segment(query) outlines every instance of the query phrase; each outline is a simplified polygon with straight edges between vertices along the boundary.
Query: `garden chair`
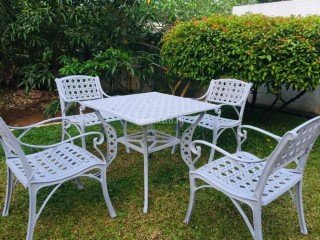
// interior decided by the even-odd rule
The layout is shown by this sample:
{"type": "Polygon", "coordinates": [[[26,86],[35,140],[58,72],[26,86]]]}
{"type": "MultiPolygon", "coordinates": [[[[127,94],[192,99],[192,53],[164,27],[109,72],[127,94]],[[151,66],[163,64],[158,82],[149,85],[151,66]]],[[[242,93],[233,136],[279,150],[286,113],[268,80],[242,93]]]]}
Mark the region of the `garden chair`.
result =
{"type": "MultiPolygon", "coordinates": [[[[235,128],[241,125],[246,102],[252,86],[252,83],[247,83],[239,80],[233,79],[220,79],[218,80],[212,80],[206,93],[201,97],[196,100],[203,101],[211,103],[220,104],[220,106],[231,106],[237,114],[238,119],[232,119],[221,117],[221,110],[217,117],[209,114],[205,114],[201,120],[198,125],[206,129],[212,130],[213,134],[212,144],[216,144],[217,140],[224,130],[228,129],[232,129],[236,136],[235,128]]],[[[199,115],[194,116],[182,116],[178,118],[176,128],[176,136],[179,137],[180,133],[179,133],[181,125],[184,123],[192,124],[198,119],[199,115]]],[[[213,160],[215,149],[212,148],[210,155],[209,161],[213,160]]],[[[173,152],[175,151],[173,148],[173,152]]]]}
{"type": "MultiPolygon", "coordinates": [[[[62,117],[66,118],[73,123],[78,124],[83,134],[85,131],[85,127],[100,124],[102,124],[98,117],[94,112],[90,113],[83,113],[84,109],[80,106],[80,115],[67,115],[68,111],[74,102],[80,104],[81,100],[82,101],[97,99],[110,96],[105,93],[102,89],[100,82],[99,77],[95,77],[79,75],[74,75],[61,78],[56,78],[55,80],[59,94],[61,110],[62,117]]],[[[127,136],[127,123],[116,117],[111,115],[102,113],[103,118],[108,122],[119,121],[123,124],[123,134],[127,136]]],[[[62,124],[62,139],[63,141],[66,133],[66,129],[65,124],[62,124]]],[[[84,149],[86,147],[85,138],[82,138],[82,145],[84,149]]],[[[129,148],[127,146],[125,151],[129,152],[129,148]]]]}
{"type": "Polygon", "coordinates": [[[33,236],[34,228],[39,217],[47,202],[57,189],[65,182],[83,176],[94,178],[101,183],[103,194],[109,213],[111,217],[115,217],[116,215],[109,197],[106,179],[106,169],[115,157],[117,152],[117,144],[116,133],[112,127],[104,126],[107,134],[107,154],[105,158],[97,146],[104,142],[104,137],[102,133],[96,132],[85,133],[68,139],[59,143],[46,146],[28,144],[21,140],[23,136],[32,129],[45,124],[59,121],[63,121],[68,124],[71,124],[69,120],[64,118],[55,118],[32,125],[24,127],[19,127],[14,129],[24,130],[22,134],[17,138],[13,135],[8,127],[0,117],[0,140],[5,152],[7,168],[7,186],[5,204],[2,215],[7,216],[9,212],[9,208],[10,202],[15,185],[19,181],[29,192],[29,219],[26,239],[31,240],[33,236]],[[93,146],[101,157],[101,159],[95,156],[84,149],[73,144],[74,140],[88,136],[97,136],[93,140],[93,146]],[[40,189],[50,186],[55,186],[39,208],[37,208],[37,194],[40,189]],[[34,149],[41,149],[41,151],[36,153],[26,155],[22,149],[22,147],[34,149]]]}
{"type": "Polygon", "coordinates": [[[204,187],[210,187],[222,192],[228,196],[239,211],[255,240],[262,240],[262,224],[261,215],[262,207],[267,205],[285,193],[289,193],[297,209],[301,233],[307,234],[307,229],[304,216],[302,197],[302,184],[305,165],[311,150],[320,132],[320,117],[317,117],[299,126],[280,137],[261,129],[247,125],[240,126],[238,130],[241,140],[241,144],[245,141],[247,137],[247,131],[242,129],[251,129],[257,131],[275,139],[278,143],[272,153],[266,159],[261,159],[247,152],[241,151],[241,145],[240,145],[236,153],[232,154],[208,142],[200,140],[191,141],[192,135],[196,126],[192,126],[185,131],[182,137],[181,148],[182,157],[189,167],[190,187],[190,200],[185,221],[188,225],[191,215],[195,200],[195,195],[196,191],[204,187]],[[196,169],[195,164],[199,159],[201,155],[201,148],[198,144],[205,145],[215,149],[224,156],[205,165],[196,169]],[[253,215],[253,222],[252,224],[239,203],[245,203],[251,208],[253,215]],[[204,180],[205,184],[197,184],[196,179],[204,180]],[[289,168],[290,162],[297,167],[292,166],[289,168]],[[194,159],[192,153],[196,155],[194,159]]]}

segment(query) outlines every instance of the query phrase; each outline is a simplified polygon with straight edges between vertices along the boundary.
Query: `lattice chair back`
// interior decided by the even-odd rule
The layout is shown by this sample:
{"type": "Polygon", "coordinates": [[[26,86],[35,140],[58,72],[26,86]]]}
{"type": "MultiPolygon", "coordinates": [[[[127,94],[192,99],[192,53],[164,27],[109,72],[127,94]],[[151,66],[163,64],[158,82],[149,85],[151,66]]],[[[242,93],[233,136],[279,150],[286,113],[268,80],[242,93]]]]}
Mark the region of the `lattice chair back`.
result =
{"type": "Polygon", "coordinates": [[[242,105],[246,100],[249,94],[251,87],[252,87],[252,83],[248,83],[235,79],[219,79],[215,80],[211,80],[209,88],[207,94],[206,101],[209,102],[238,106],[242,106],[242,105]]]}
{"type": "Polygon", "coordinates": [[[239,120],[243,120],[242,119],[244,112],[246,101],[249,95],[251,87],[254,84],[245,82],[240,80],[234,79],[219,79],[215,80],[211,80],[209,88],[206,94],[206,102],[210,102],[225,105],[229,105],[233,107],[239,118],[239,120]]]}
{"type": "Polygon", "coordinates": [[[75,75],[73,76],[69,76],[55,79],[60,97],[61,97],[67,102],[71,102],[89,100],[98,99],[103,97],[101,84],[100,83],[99,77],[95,77],[79,75],[75,75]]]}
{"type": "Polygon", "coordinates": [[[269,177],[272,173],[284,167],[293,162],[297,163],[296,171],[303,175],[306,162],[308,158],[310,152],[314,144],[320,133],[320,116],[312,119],[292,130],[286,133],[278,144],[275,149],[271,154],[267,161],[263,174],[261,176],[257,186],[256,191],[257,196],[261,195],[269,177]]]}
{"type": "Polygon", "coordinates": [[[33,175],[32,169],[20,145],[20,144],[16,138],[9,129],[8,127],[1,117],[0,118],[0,141],[2,145],[7,159],[14,158],[19,158],[21,165],[20,167],[24,169],[23,170],[26,176],[29,181],[32,179],[32,175],[33,175]]]}

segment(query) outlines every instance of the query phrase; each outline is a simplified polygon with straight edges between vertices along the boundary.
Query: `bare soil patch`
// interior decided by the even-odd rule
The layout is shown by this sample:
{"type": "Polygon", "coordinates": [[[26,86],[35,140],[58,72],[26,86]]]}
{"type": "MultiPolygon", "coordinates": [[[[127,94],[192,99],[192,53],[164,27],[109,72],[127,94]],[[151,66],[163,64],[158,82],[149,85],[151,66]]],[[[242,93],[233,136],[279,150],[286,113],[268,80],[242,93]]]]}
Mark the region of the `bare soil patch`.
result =
{"type": "Polygon", "coordinates": [[[15,126],[22,126],[31,124],[40,121],[44,119],[43,114],[46,105],[58,97],[54,93],[37,90],[32,91],[27,94],[22,90],[16,90],[0,89],[0,115],[8,125],[15,126]]]}

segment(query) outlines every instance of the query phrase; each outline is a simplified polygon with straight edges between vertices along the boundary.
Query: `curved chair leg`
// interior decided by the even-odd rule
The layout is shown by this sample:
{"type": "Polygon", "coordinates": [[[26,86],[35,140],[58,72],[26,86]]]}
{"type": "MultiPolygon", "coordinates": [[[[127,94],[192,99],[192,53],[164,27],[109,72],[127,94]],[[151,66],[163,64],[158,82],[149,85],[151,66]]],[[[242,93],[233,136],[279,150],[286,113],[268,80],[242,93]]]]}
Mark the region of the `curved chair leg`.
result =
{"type": "Polygon", "coordinates": [[[106,169],[101,169],[101,178],[100,176],[101,185],[103,193],[104,198],[109,212],[110,217],[112,218],[116,217],[116,214],[110,199],[107,186],[106,171],[106,169]]]}
{"type": "Polygon", "coordinates": [[[36,209],[37,201],[37,190],[30,186],[29,189],[29,214],[28,227],[26,240],[32,240],[35,226],[36,225],[37,217],[36,209]]]}
{"type": "MultiPolygon", "coordinates": [[[[126,136],[128,135],[127,121],[123,121],[123,135],[126,136]]],[[[126,147],[125,145],[126,153],[130,153],[130,149],[127,145],[126,147]]]]}
{"type": "Polygon", "coordinates": [[[194,177],[192,176],[190,176],[190,192],[189,203],[186,216],[184,222],[184,223],[189,224],[191,217],[195,201],[196,185],[196,181],[194,177]]]}
{"type": "Polygon", "coordinates": [[[253,235],[254,240],[261,240],[263,239],[262,234],[262,212],[261,205],[256,205],[252,207],[253,217],[253,226],[254,230],[253,235]]]}
{"type": "MultiPolygon", "coordinates": [[[[174,137],[179,138],[180,138],[180,124],[178,118],[176,120],[176,127],[175,132],[176,130],[176,136],[174,137]]],[[[174,145],[172,148],[171,154],[174,154],[176,151],[177,145],[174,145]]]]}
{"type": "Polygon", "coordinates": [[[11,168],[7,167],[7,183],[6,196],[5,203],[3,211],[2,216],[8,216],[9,212],[9,209],[11,200],[14,187],[14,175],[10,169],[11,168]]]}
{"type": "Polygon", "coordinates": [[[296,192],[295,197],[295,204],[297,208],[298,216],[299,220],[300,230],[302,234],[306,234],[308,233],[306,224],[304,214],[303,204],[302,197],[302,180],[295,185],[296,192]]]}
{"type": "MultiPolygon", "coordinates": [[[[216,145],[218,137],[218,130],[213,129],[215,130],[213,130],[213,135],[212,144],[216,145]]],[[[211,150],[209,160],[208,162],[210,162],[214,159],[215,149],[211,148],[211,150]]]]}

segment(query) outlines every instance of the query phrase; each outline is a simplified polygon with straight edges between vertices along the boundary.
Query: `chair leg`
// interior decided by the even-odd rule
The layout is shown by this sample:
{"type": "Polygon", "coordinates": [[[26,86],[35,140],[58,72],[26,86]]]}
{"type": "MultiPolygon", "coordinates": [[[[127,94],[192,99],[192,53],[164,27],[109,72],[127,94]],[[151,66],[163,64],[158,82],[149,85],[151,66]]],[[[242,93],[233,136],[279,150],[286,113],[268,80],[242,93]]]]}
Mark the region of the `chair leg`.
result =
{"type": "MultiPolygon", "coordinates": [[[[213,131],[213,135],[212,144],[216,145],[218,137],[218,131],[214,129],[213,131]]],[[[213,161],[215,152],[215,149],[212,148],[210,154],[209,161],[207,162],[209,162],[213,161]]]]}
{"type": "MultiPolygon", "coordinates": [[[[126,136],[128,135],[127,121],[123,121],[123,135],[126,136]]],[[[130,149],[127,145],[126,147],[125,145],[126,153],[130,153],[130,149]]]]}
{"type": "Polygon", "coordinates": [[[253,235],[254,240],[261,240],[263,239],[262,232],[262,210],[261,205],[254,205],[256,206],[252,207],[253,217],[253,226],[254,230],[253,235]]]}
{"type": "Polygon", "coordinates": [[[29,191],[29,214],[28,227],[26,240],[32,240],[35,226],[36,225],[37,217],[36,209],[37,201],[37,190],[30,186],[29,191]]]}
{"type": "Polygon", "coordinates": [[[104,198],[109,212],[110,217],[112,218],[116,217],[116,214],[110,199],[107,186],[106,171],[106,169],[101,169],[101,178],[100,176],[101,185],[103,193],[104,198]]]}
{"type": "Polygon", "coordinates": [[[205,130],[207,130],[203,127],[201,127],[202,129],[201,128],[202,134],[202,140],[204,140],[205,142],[206,138],[206,134],[205,130]]]}
{"type": "Polygon", "coordinates": [[[66,140],[65,139],[66,132],[65,125],[64,121],[63,120],[61,124],[62,130],[62,141],[66,140]]]}
{"type": "MultiPolygon", "coordinates": [[[[176,136],[174,137],[179,138],[180,138],[180,124],[178,118],[176,120],[176,130],[175,128],[176,132],[176,136]]],[[[174,154],[176,151],[177,145],[174,145],[172,148],[171,154],[174,154]]]]}
{"type": "Polygon", "coordinates": [[[236,135],[237,143],[237,152],[240,152],[242,150],[242,146],[240,145],[242,145],[241,141],[242,141],[241,137],[238,133],[238,131],[239,127],[237,127],[235,134],[236,135]]]}
{"type": "Polygon", "coordinates": [[[190,190],[189,203],[186,216],[184,222],[184,223],[189,224],[191,217],[195,201],[196,185],[196,181],[194,177],[192,176],[190,176],[190,190]]]}
{"type": "Polygon", "coordinates": [[[78,177],[76,178],[75,179],[75,180],[77,187],[79,190],[84,189],[84,186],[81,181],[79,177],[78,177]]]}
{"type": "MultiPolygon", "coordinates": [[[[84,136],[82,138],[81,136],[82,148],[85,149],[86,149],[86,140],[84,136]]],[[[80,127],[81,133],[82,134],[86,133],[85,132],[85,125],[83,124],[82,123],[80,127]]]]}
{"type": "Polygon", "coordinates": [[[302,197],[302,180],[295,185],[296,192],[295,197],[295,204],[297,208],[298,215],[300,228],[301,233],[306,235],[308,232],[305,220],[304,213],[302,197]]]}
{"type": "Polygon", "coordinates": [[[5,203],[3,211],[2,216],[8,216],[9,212],[9,209],[12,196],[14,185],[14,176],[10,168],[8,166],[7,168],[7,183],[6,196],[5,203]]]}

